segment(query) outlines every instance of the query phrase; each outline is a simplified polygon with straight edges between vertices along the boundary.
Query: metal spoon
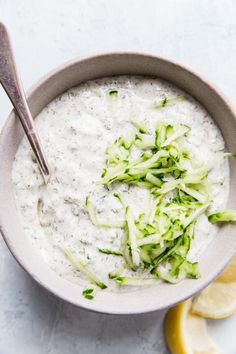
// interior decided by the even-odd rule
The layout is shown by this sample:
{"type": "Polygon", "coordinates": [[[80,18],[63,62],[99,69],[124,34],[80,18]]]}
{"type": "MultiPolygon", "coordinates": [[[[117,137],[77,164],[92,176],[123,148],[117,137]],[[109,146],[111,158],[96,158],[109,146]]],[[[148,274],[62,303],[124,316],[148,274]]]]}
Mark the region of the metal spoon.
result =
{"type": "Polygon", "coordinates": [[[16,67],[9,37],[6,27],[0,22],[0,82],[12,103],[19,118],[34,153],[39,167],[45,183],[46,185],[49,180],[50,176],[50,171],[44,154],[42,148],[35,126],[33,119],[28,106],[23,88],[18,76],[16,69],[16,67]]]}

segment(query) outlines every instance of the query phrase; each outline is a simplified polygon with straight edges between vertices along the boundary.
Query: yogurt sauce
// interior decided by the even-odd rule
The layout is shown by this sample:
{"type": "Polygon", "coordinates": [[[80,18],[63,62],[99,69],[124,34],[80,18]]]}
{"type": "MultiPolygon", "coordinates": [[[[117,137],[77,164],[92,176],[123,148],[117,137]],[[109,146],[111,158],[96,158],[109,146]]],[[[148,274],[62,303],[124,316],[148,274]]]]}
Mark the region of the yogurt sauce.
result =
{"type": "MultiPolygon", "coordinates": [[[[170,84],[155,78],[128,76],[120,76],[91,81],[69,90],[54,100],[37,116],[36,123],[52,172],[51,181],[45,186],[26,138],[21,142],[14,161],[12,175],[16,204],[25,233],[47,264],[61,276],[76,283],[87,285],[88,281],[83,275],[73,269],[58,247],[61,243],[75,251],[78,257],[107,284],[112,291],[120,291],[113,281],[108,279],[107,273],[120,266],[123,258],[98,252],[97,247],[119,249],[123,231],[117,228],[98,228],[91,223],[85,208],[85,198],[88,194],[102,219],[122,217],[121,205],[113,195],[114,191],[122,191],[127,201],[134,206],[134,213],[142,212],[149,195],[146,190],[138,187],[125,185],[113,185],[108,188],[103,187],[101,183],[101,173],[105,165],[105,148],[118,137],[133,128],[132,119],[144,120],[150,129],[154,129],[159,119],[174,123],[183,123],[192,127],[187,141],[188,147],[198,160],[208,162],[214,159],[218,160],[208,178],[213,181],[212,190],[213,203],[212,210],[224,208],[227,201],[229,186],[229,169],[227,159],[217,159],[217,155],[224,150],[224,142],[220,132],[205,109],[191,97],[160,109],[153,109],[152,104],[163,99],[183,95],[182,91],[170,84]],[[118,97],[111,99],[108,94],[110,90],[118,90],[118,97]]],[[[198,260],[216,233],[217,227],[209,223],[205,216],[201,216],[195,228],[195,236],[189,255],[190,260],[198,260]]],[[[144,270],[135,273],[126,269],[126,275],[148,277],[148,273],[144,270]]]]}

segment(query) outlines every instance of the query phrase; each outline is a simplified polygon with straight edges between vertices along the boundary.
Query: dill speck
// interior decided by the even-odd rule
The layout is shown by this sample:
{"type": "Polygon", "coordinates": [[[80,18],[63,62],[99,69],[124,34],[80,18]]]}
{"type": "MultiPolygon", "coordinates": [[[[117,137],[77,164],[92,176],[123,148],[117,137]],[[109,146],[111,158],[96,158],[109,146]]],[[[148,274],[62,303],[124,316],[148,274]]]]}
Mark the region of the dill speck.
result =
{"type": "Polygon", "coordinates": [[[168,102],[167,98],[164,98],[162,101],[162,107],[164,107],[167,103],[168,102]]]}
{"type": "Polygon", "coordinates": [[[109,96],[116,97],[118,96],[118,91],[116,90],[112,90],[110,91],[109,92],[109,96]]]}

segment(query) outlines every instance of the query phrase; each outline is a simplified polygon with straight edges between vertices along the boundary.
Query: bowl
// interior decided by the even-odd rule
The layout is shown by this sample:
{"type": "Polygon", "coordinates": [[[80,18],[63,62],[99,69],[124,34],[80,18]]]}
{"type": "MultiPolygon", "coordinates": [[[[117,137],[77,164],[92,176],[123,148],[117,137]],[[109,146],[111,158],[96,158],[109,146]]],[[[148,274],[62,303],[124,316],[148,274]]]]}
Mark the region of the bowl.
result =
{"type": "MultiPolygon", "coordinates": [[[[129,292],[115,293],[107,291],[99,291],[93,301],[87,300],[81,295],[82,287],[62,278],[46,265],[31,245],[23,230],[15,204],[11,179],[11,172],[15,154],[23,136],[23,132],[13,110],[3,127],[0,137],[0,230],[10,251],[22,267],[42,286],[60,298],[80,307],[99,312],[113,314],[129,314],[149,312],[166,308],[184,300],[199,291],[212,281],[227,264],[236,251],[236,238],[234,225],[228,224],[220,227],[218,233],[201,258],[200,263],[201,278],[197,280],[187,279],[176,285],[163,283],[143,288],[136,289],[129,292]]],[[[109,76],[127,74],[154,76],[167,80],[185,91],[199,101],[208,111],[221,131],[229,151],[236,151],[236,116],[232,107],[219,91],[194,72],[175,62],[159,57],[147,54],[122,52],[102,54],[82,59],[76,59],[65,64],[43,77],[28,93],[28,102],[32,113],[34,117],[54,98],[68,89],[88,80],[109,76]]],[[[236,163],[230,161],[230,193],[227,207],[236,207],[236,163]]]]}

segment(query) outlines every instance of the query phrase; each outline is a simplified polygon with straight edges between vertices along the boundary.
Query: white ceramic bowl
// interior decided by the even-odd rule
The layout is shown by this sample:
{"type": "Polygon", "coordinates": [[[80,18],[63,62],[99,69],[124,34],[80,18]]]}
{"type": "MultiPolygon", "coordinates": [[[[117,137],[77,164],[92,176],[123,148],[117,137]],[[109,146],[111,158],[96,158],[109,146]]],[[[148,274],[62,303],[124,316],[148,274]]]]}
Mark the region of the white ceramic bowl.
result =
{"type": "MultiPolygon", "coordinates": [[[[22,267],[41,285],[59,297],[78,306],[95,311],[113,314],[122,314],[141,313],[165,308],[175,304],[189,297],[207,285],[218,274],[231,258],[236,250],[236,243],[235,226],[228,224],[220,227],[220,231],[204,254],[200,262],[201,279],[197,280],[187,279],[176,285],[172,285],[165,283],[139,289],[124,293],[112,293],[108,291],[99,291],[93,301],[86,300],[81,294],[83,288],[60,277],[43,262],[40,256],[32,247],[23,230],[16,208],[12,189],[11,176],[12,165],[16,151],[23,135],[22,129],[13,111],[8,118],[0,136],[0,230],[11,252],[22,267]]],[[[127,74],[156,76],[171,82],[197,99],[209,112],[219,127],[230,151],[236,151],[236,118],[235,113],[222,94],[193,72],[174,62],[155,56],[138,53],[110,53],[72,61],[51,72],[40,80],[28,93],[28,100],[33,116],[37,115],[42,109],[46,105],[57,96],[69,88],[88,80],[115,75],[127,74]]],[[[236,207],[236,195],[235,191],[236,171],[236,164],[231,161],[230,172],[230,199],[227,207],[236,207]]]]}

